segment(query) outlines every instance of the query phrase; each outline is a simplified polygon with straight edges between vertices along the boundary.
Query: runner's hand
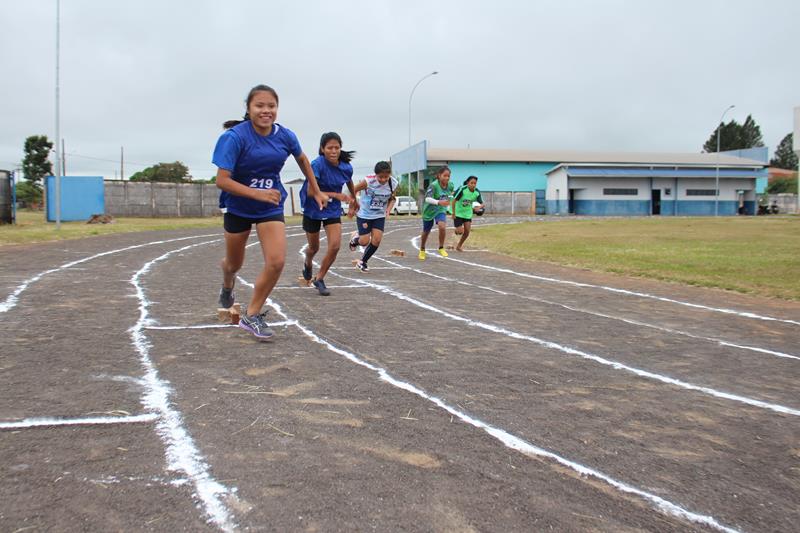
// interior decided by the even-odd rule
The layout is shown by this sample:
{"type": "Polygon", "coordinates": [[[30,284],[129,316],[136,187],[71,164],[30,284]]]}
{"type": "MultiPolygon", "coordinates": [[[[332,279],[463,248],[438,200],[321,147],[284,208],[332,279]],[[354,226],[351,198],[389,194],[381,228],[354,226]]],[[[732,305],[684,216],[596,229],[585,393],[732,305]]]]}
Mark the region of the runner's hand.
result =
{"type": "Polygon", "coordinates": [[[321,192],[314,196],[316,202],[320,209],[320,210],[324,209],[327,205],[329,201],[329,199],[327,195],[321,192]]]}
{"type": "Polygon", "coordinates": [[[445,199],[443,200],[439,200],[438,203],[441,206],[445,206],[450,205],[450,201],[445,199]]]}
{"type": "Polygon", "coordinates": [[[254,189],[255,193],[255,198],[257,201],[279,205],[281,200],[281,192],[277,189],[254,189]]]}

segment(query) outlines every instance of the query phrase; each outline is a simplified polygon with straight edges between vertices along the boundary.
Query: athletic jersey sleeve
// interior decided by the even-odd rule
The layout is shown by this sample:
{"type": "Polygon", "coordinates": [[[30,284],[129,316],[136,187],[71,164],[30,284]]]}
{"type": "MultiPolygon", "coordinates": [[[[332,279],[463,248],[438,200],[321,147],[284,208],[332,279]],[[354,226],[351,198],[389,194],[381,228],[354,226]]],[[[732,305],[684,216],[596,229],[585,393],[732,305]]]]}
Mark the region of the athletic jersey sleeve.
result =
{"type": "Polygon", "coordinates": [[[295,133],[290,130],[286,129],[285,130],[287,133],[287,137],[288,147],[291,154],[295,157],[297,157],[302,154],[302,149],[300,145],[299,141],[295,133]]]}
{"type": "Polygon", "coordinates": [[[426,203],[427,201],[428,198],[434,199],[434,190],[433,185],[430,185],[427,189],[425,195],[426,203]]]}
{"type": "Polygon", "coordinates": [[[311,162],[311,166],[313,173],[316,178],[320,178],[321,177],[320,172],[321,172],[320,167],[320,161],[317,157],[311,162]]]}
{"type": "Polygon", "coordinates": [[[456,192],[454,197],[453,200],[456,201],[460,199],[463,194],[464,187],[460,187],[456,192]]]}
{"type": "Polygon", "coordinates": [[[480,191],[475,191],[477,192],[477,196],[476,201],[481,204],[484,204],[484,202],[482,199],[482,197],[480,191]]]}
{"type": "Polygon", "coordinates": [[[235,168],[242,146],[241,138],[233,130],[226,130],[220,137],[217,142],[212,159],[212,163],[219,168],[233,172],[235,168]]]}

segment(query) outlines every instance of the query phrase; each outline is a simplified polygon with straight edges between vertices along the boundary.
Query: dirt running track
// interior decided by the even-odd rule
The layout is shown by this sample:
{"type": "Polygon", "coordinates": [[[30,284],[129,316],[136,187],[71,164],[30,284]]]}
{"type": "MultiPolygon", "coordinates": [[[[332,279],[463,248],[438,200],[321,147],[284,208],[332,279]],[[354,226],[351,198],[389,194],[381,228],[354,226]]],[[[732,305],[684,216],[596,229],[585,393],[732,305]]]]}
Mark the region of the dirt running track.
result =
{"type": "MultiPolygon", "coordinates": [[[[0,531],[417,531],[421,532],[596,531],[797,531],[800,517],[800,304],[521,262],[476,251],[419,262],[412,242],[418,222],[394,218],[369,275],[355,270],[345,249],[327,281],[333,293],[328,299],[296,286],[304,237],[300,229],[287,227],[289,253],[268,320],[277,324],[275,341],[260,344],[238,329],[219,327],[214,312],[220,277],[221,231],[157,232],[0,248],[0,531]],[[405,249],[406,257],[388,256],[391,248],[405,249]]],[[[251,247],[236,292],[243,302],[262,262],[257,247],[251,247]]]]}

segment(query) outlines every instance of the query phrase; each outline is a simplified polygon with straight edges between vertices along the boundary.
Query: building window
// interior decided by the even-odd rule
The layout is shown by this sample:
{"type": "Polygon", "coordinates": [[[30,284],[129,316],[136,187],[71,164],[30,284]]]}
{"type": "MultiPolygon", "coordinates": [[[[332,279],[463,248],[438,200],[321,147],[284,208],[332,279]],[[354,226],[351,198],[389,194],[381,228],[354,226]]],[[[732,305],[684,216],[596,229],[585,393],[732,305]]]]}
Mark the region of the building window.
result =
{"type": "Polygon", "coordinates": [[[637,196],[638,194],[638,189],[634,188],[603,188],[603,195],[616,195],[637,196]]]}
{"type": "Polygon", "coordinates": [[[664,195],[666,196],[670,196],[671,194],[671,188],[665,188],[664,191],[664,195]]]}
{"type": "Polygon", "coordinates": [[[686,189],[686,196],[716,196],[716,189],[686,189]]]}

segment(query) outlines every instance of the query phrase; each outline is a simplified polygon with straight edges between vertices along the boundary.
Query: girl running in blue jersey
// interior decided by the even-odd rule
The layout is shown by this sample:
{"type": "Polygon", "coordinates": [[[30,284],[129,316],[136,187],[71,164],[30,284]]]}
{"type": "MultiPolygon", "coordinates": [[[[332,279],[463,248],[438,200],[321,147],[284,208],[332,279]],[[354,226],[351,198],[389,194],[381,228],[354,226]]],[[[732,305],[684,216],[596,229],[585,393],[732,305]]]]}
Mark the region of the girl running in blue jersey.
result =
{"type": "Polygon", "coordinates": [[[358,206],[357,223],[357,235],[353,234],[348,246],[353,252],[359,244],[366,247],[361,259],[356,263],[356,267],[363,272],[368,272],[368,260],[377,250],[381,242],[385,225],[395,202],[395,191],[398,184],[397,180],[391,176],[391,165],[385,161],[380,161],[374,166],[375,176],[369,176],[355,187],[355,193],[361,192],[361,197],[357,207],[355,202],[351,202],[348,216],[352,217],[358,206]]]}
{"type": "Polygon", "coordinates": [[[281,182],[280,173],[289,155],[293,156],[309,183],[311,193],[321,210],[329,200],[319,189],[308,159],[293,132],[275,122],[278,114],[278,94],[267,85],[258,85],[249,91],[244,119],[224,122],[225,131],[217,141],[212,160],[217,167],[216,184],[224,193],[225,256],[222,261],[223,284],[219,299],[220,307],[229,308],[234,304],[233,288],[236,274],[243,265],[246,244],[254,223],[260,243],[265,265],[255,282],[255,287],[246,311],[240,319],[239,326],[263,341],[274,336],[264,319],[266,314],[261,309],[281,274],[285,262],[286,244],[283,206],[287,193],[281,182]]]}
{"type": "Polygon", "coordinates": [[[341,243],[341,216],[342,212],[341,201],[352,202],[355,192],[352,180],[353,168],[350,162],[355,152],[342,150],[342,140],[336,132],[328,132],[321,136],[318,157],[312,161],[311,166],[320,189],[330,200],[324,209],[320,209],[313,198],[307,197],[308,182],[304,182],[300,192],[300,198],[303,211],[303,228],[308,238],[302,275],[305,280],[312,282],[322,296],[327,296],[331,294],[324,282],[324,278],[337,256],[341,243]],[[327,251],[316,276],[312,279],[313,259],[320,247],[320,226],[324,226],[327,239],[327,251]],[[345,184],[352,196],[341,193],[345,184]]]}

